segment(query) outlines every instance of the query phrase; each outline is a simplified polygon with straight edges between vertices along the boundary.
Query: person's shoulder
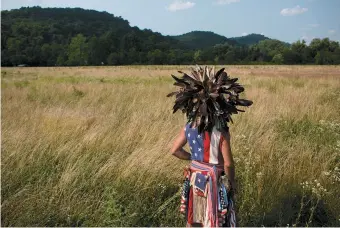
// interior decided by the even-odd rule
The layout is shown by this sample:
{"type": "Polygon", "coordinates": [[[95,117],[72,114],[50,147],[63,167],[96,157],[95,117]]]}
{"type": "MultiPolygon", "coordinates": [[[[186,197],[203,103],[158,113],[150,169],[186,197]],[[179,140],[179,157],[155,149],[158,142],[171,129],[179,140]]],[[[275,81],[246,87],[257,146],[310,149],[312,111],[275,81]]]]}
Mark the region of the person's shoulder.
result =
{"type": "Polygon", "coordinates": [[[184,131],[187,132],[191,125],[190,123],[186,123],[183,128],[184,131]]]}

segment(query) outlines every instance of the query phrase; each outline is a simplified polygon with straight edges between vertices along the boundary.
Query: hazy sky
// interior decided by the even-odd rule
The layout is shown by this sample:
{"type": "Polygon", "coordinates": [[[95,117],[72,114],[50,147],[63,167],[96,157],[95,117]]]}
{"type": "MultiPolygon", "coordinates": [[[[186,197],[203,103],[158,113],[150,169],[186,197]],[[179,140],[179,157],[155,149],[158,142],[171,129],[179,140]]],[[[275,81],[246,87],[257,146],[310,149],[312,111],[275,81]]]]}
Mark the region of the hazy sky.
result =
{"type": "Polygon", "coordinates": [[[92,9],[100,11],[106,11],[116,16],[120,16],[129,21],[131,26],[137,26],[142,29],[148,28],[166,35],[176,35],[181,34],[195,30],[210,31],[229,37],[239,36],[251,33],[257,33],[288,42],[292,42],[302,38],[308,41],[315,37],[319,38],[330,37],[330,39],[340,41],[340,0],[1,0],[1,6],[2,10],[6,10],[18,8],[25,6],[58,7],[79,7],[87,9],[92,9]]]}

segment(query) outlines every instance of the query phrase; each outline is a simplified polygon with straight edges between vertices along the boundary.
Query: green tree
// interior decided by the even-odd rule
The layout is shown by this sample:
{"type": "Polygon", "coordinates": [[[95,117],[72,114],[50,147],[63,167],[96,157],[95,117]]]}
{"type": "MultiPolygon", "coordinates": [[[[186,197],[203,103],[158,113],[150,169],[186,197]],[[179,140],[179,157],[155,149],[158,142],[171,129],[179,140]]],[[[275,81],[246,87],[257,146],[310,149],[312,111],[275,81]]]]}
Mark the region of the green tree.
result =
{"type": "Polygon", "coordinates": [[[119,55],[117,53],[113,52],[112,54],[111,52],[107,59],[108,66],[109,65],[118,65],[119,63],[119,55]]]}
{"type": "Polygon", "coordinates": [[[292,43],[291,48],[291,50],[299,53],[303,53],[305,48],[307,47],[305,40],[300,41],[299,39],[297,42],[292,43]]]}
{"type": "Polygon", "coordinates": [[[147,57],[148,60],[150,64],[163,64],[163,54],[161,50],[157,49],[156,50],[150,51],[148,52],[147,57]]]}
{"type": "Polygon", "coordinates": [[[319,51],[315,57],[315,63],[320,65],[324,65],[333,64],[334,62],[333,56],[331,52],[322,50],[320,51],[319,51]]]}
{"type": "Polygon", "coordinates": [[[67,56],[65,52],[61,53],[57,58],[56,65],[59,66],[63,66],[67,64],[67,56]]]}
{"type": "Polygon", "coordinates": [[[282,56],[283,54],[284,63],[287,64],[297,64],[301,63],[301,55],[295,51],[292,50],[288,48],[284,48],[286,49],[284,50],[282,56]]]}
{"type": "Polygon", "coordinates": [[[52,50],[50,45],[48,44],[44,44],[41,48],[41,56],[42,60],[40,61],[42,65],[49,66],[49,65],[53,65],[52,59],[51,58],[51,54],[52,50]]]}
{"type": "Polygon", "coordinates": [[[108,50],[106,49],[106,45],[101,43],[101,40],[95,36],[92,36],[88,42],[88,64],[91,65],[101,65],[102,63],[106,63],[107,61],[108,50]]]}
{"type": "Polygon", "coordinates": [[[86,42],[86,38],[81,34],[76,35],[78,36],[73,37],[70,44],[68,48],[68,62],[67,60],[68,65],[87,65],[88,55],[88,46],[86,42]]]}
{"type": "Polygon", "coordinates": [[[225,64],[233,64],[235,61],[236,60],[235,51],[231,50],[227,52],[224,57],[225,60],[225,64]]]}
{"type": "Polygon", "coordinates": [[[284,60],[283,55],[279,53],[277,54],[273,57],[272,62],[276,64],[283,64],[284,60]]]}
{"type": "Polygon", "coordinates": [[[257,46],[258,46],[259,50],[265,61],[271,61],[274,56],[279,53],[281,53],[282,54],[285,47],[284,43],[278,40],[271,39],[267,39],[259,42],[257,46]]]}
{"type": "Polygon", "coordinates": [[[195,62],[196,64],[197,62],[197,64],[201,62],[201,50],[196,50],[198,51],[195,51],[193,58],[195,62]]]}

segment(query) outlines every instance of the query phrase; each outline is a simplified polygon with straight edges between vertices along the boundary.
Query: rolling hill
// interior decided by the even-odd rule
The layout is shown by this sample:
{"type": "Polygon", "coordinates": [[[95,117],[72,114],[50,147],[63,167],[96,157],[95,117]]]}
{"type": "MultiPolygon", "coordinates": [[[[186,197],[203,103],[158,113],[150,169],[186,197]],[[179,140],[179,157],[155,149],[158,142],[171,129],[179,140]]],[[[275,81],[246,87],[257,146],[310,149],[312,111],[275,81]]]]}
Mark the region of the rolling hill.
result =
{"type": "Polygon", "coordinates": [[[235,41],[240,44],[245,45],[251,45],[256,44],[262,40],[271,39],[265,36],[260,34],[255,34],[253,33],[248,35],[239,37],[234,37],[230,38],[230,39],[235,41]]]}
{"type": "Polygon", "coordinates": [[[220,44],[227,43],[231,45],[236,45],[239,43],[236,41],[234,41],[224,36],[219,35],[213,32],[207,31],[193,31],[191,32],[176,36],[171,36],[174,38],[178,40],[186,46],[190,48],[197,49],[202,49],[209,48],[217,44],[220,44]]]}
{"type": "MultiPolygon", "coordinates": [[[[253,33],[244,36],[228,38],[231,40],[235,41],[240,44],[243,45],[252,45],[257,44],[261,41],[271,39],[269,40],[274,40],[261,34],[257,34],[253,33]]],[[[290,44],[286,42],[280,41],[286,46],[290,46],[290,44]]]]}

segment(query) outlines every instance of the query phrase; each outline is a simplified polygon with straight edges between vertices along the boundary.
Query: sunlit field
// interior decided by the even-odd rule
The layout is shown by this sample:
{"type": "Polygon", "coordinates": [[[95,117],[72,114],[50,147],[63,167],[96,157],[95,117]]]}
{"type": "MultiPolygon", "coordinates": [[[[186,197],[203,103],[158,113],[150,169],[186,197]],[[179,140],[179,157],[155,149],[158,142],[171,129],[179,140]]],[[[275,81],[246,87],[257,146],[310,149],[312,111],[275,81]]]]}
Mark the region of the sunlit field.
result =
{"type": "MultiPolygon", "coordinates": [[[[176,70],[189,71],[189,66],[128,66],[122,67],[2,68],[1,77],[1,226],[184,226],[185,222],[179,213],[179,192],[183,178],[183,168],[190,163],[175,158],[169,152],[172,142],[185,123],[185,116],[181,113],[172,114],[173,98],[166,98],[167,94],[175,89],[170,74],[179,75],[176,70]]],[[[254,102],[245,112],[233,117],[234,124],[230,124],[232,150],[236,164],[236,176],[238,184],[238,194],[236,198],[237,221],[239,226],[340,226],[340,66],[226,66],[226,71],[233,77],[238,77],[245,90],[244,96],[254,102]]]]}

